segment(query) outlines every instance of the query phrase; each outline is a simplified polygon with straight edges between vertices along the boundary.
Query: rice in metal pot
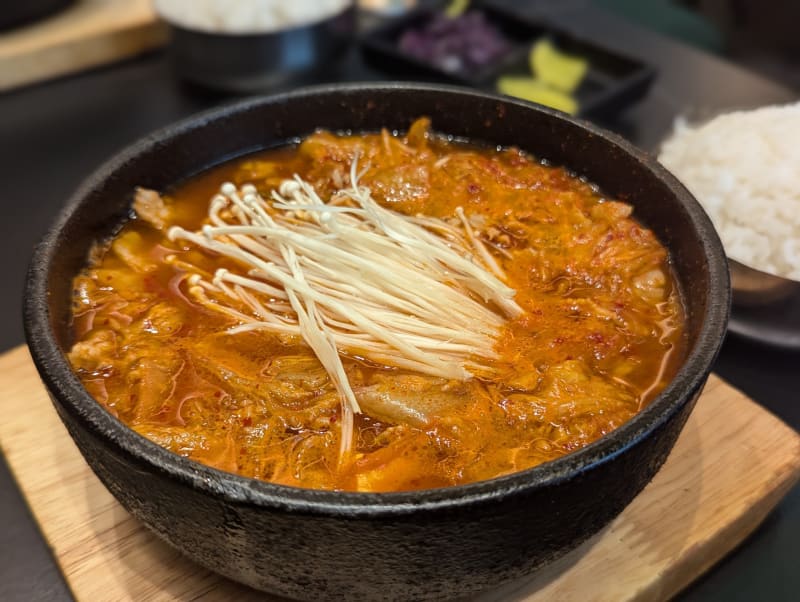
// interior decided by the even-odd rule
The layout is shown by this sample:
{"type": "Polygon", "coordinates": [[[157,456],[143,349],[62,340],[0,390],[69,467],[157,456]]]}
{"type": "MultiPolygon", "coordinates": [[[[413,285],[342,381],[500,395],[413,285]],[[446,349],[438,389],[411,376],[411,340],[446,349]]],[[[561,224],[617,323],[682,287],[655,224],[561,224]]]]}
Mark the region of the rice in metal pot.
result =
{"type": "Polygon", "coordinates": [[[238,0],[155,0],[154,4],[158,13],[171,23],[190,29],[229,34],[265,33],[306,25],[325,19],[343,11],[350,4],[349,0],[238,0]]]}

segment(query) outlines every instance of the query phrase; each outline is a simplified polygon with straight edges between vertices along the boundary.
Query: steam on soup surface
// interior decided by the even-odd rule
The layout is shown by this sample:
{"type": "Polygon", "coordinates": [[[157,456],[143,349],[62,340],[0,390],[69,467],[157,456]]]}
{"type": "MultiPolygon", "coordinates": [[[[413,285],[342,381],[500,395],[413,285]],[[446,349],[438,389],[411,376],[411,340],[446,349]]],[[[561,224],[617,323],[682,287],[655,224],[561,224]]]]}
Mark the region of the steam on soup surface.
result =
{"type": "Polygon", "coordinates": [[[142,435],[176,453],[227,471],[280,484],[320,489],[390,491],[448,486],[484,480],[528,468],[581,448],[624,423],[649,402],[673,376],[685,354],[684,313],[667,252],[652,233],[631,217],[632,206],[609,198],[565,169],[549,166],[516,149],[486,149],[431,134],[428,121],[421,118],[404,137],[388,134],[337,135],[319,131],[294,147],[262,152],[224,164],[182,183],[163,197],[152,191],[137,192],[136,214],[109,243],[97,247],[74,283],[74,344],[68,357],[89,392],[116,417],[142,435]],[[263,284],[258,270],[279,269],[226,254],[249,249],[287,259],[279,278],[295,278],[284,287],[263,284]],[[261,236],[247,219],[270,225],[282,220],[285,238],[261,236]],[[393,340],[386,323],[432,359],[428,364],[393,340]],[[455,254],[452,262],[474,272],[465,277],[428,246],[442,244],[455,254]],[[359,191],[381,206],[374,211],[354,201],[353,175],[359,191]],[[364,254],[359,260],[339,259],[339,245],[364,254]],[[285,199],[295,194],[312,201],[303,211],[285,199]],[[336,282],[320,296],[309,288],[326,279],[336,282]],[[350,223],[356,238],[335,234],[350,223]],[[297,174],[309,189],[285,182],[297,174]],[[324,354],[325,344],[339,352],[335,359],[324,354]],[[509,292],[505,301],[484,292],[509,292]],[[431,313],[414,316],[410,304],[431,313]],[[221,227],[212,244],[211,227],[221,227]]]}

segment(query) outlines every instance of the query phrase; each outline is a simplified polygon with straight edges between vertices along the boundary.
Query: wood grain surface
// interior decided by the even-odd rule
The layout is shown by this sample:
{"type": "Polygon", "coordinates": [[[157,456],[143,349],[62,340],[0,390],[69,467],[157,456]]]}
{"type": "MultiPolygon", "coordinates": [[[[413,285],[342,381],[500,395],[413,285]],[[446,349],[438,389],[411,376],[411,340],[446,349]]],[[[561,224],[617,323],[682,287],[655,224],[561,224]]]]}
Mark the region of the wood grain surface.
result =
{"type": "Polygon", "coordinates": [[[74,5],[44,20],[9,31],[0,33],[0,91],[128,58],[164,44],[167,37],[166,29],[157,19],[150,0],[78,0],[74,5]]]}
{"type": "MultiPolygon", "coordinates": [[[[653,481],[612,524],[594,538],[533,577],[478,597],[484,601],[586,601],[663,600],[678,592],[745,538],[800,478],[800,435],[751,400],[713,375],[669,459],[653,481]]],[[[88,468],[58,418],[24,346],[0,356],[0,400],[4,418],[0,423],[0,445],[78,601],[117,600],[264,600],[261,595],[215,575],[190,562],[155,537],[124,511],[88,468]]]]}

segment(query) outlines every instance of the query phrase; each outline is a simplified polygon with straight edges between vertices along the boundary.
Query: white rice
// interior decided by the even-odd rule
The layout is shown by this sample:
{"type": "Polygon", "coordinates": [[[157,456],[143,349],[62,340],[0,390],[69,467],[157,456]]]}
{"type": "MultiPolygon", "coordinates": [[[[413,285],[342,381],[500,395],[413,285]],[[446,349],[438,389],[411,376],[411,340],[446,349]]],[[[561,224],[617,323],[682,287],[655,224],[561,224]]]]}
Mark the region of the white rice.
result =
{"type": "Polygon", "coordinates": [[[350,4],[352,0],[154,0],[156,11],[168,22],[188,29],[230,34],[265,33],[306,25],[325,19],[343,11],[350,4]]]}
{"type": "Polygon", "coordinates": [[[706,209],[719,233],[729,257],[756,269],[800,281],[800,103],[724,114],[696,128],[679,119],[672,135],[662,146],[659,160],[682,181],[706,209]]]}

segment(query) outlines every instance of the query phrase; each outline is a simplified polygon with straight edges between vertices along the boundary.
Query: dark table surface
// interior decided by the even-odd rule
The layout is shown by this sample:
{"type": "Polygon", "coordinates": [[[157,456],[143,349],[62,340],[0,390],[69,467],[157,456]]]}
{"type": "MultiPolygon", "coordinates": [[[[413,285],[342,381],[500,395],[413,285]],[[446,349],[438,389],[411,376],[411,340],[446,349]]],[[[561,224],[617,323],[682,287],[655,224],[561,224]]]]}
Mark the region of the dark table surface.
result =
{"type": "MultiPolygon", "coordinates": [[[[231,99],[183,86],[173,78],[165,55],[155,53],[121,64],[0,95],[0,255],[6,263],[5,292],[0,298],[0,351],[22,344],[21,298],[28,254],[69,194],[88,173],[117,150],[158,127],[231,99]]],[[[648,149],[654,149],[669,130],[676,115],[689,111],[702,113],[797,99],[797,94],[768,80],[676,42],[644,30],[586,5],[584,0],[521,3],[501,2],[524,14],[548,19],[582,36],[638,56],[658,68],[658,77],[645,101],[604,125],[648,149]]],[[[800,595],[800,558],[796,546],[800,536],[800,487],[796,487],[752,536],[680,596],[683,600],[798,600],[800,595]]],[[[0,458],[0,600],[70,600],[67,588],[23,501],[4,460],[0,458]]],[[[729,335],[716,365],[716,372],[800,431],[800,402],[796,391],[800,380],[800,354],[772,349],[729,335]]],[[[355,49],[342,63],[314,81],[348,81],[390,79],[388,75],[365,65],[355,49]]]]}

